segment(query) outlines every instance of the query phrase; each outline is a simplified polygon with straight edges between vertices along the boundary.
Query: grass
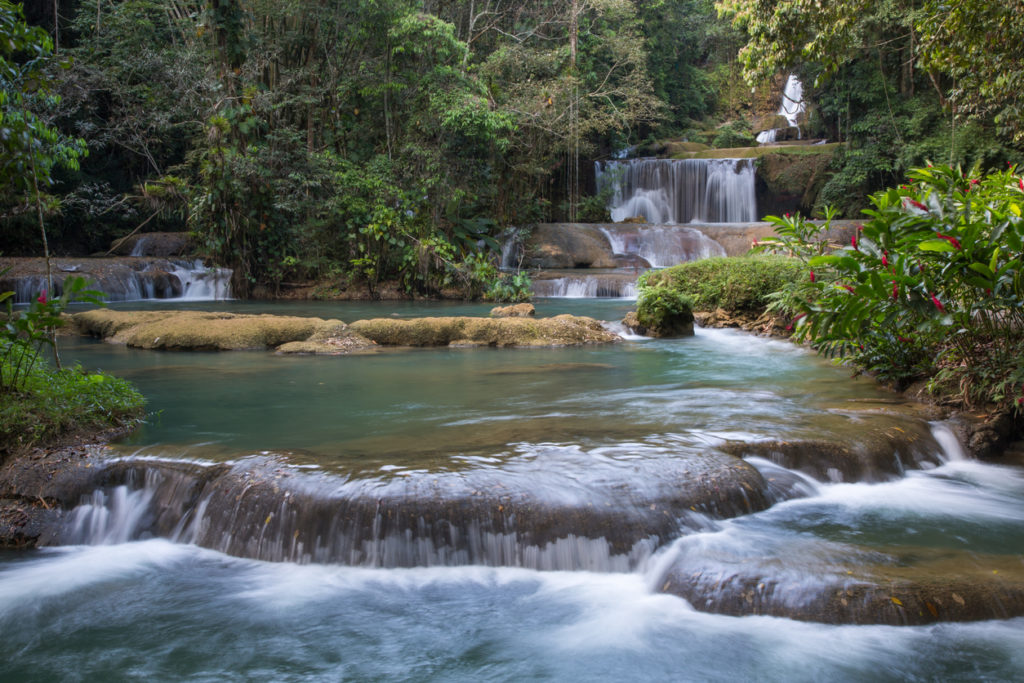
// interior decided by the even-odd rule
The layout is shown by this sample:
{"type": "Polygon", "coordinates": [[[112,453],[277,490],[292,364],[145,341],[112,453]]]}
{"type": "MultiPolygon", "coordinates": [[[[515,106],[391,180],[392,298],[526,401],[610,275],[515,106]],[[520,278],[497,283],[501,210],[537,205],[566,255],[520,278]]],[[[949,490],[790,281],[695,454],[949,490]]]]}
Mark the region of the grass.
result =
{"type": "Polygon", "coordinates": [[[144,413],[145,398],[127,381],[104,373],[88,373],[78,366],[58,370],[44,362],[37,362],[26,377],[20,391],[0,390],[0,459],[35,446],[45,446],[114,429],[123,429],[140,420],[144,413]]]}
{"type": "Polygon", "coordinates": [[[667,286],[692,299],[694,310],[707,311],[721,308],[731,312],[762,312],[771,302],[771,295],[798,279],[806,277],[806,267],[798,260],[782,256],[760,256],[711,258],[688,262],[658,271],[651,271],[645,275],[646,285],[652,287],[667,286]]]}

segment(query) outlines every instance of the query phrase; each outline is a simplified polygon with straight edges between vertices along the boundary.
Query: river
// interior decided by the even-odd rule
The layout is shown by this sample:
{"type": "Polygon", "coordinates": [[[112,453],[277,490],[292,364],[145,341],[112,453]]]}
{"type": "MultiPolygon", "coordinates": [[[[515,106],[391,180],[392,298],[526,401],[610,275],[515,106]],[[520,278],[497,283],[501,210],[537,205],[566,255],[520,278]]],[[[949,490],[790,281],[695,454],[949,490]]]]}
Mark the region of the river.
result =
{"type": "MultiPolygon", "coordinates": [[[[912,468],[866,482],[792,472],[759,457],[747,458],[767,479],[788,482],[769,508],[737,516],[681,511],[671,537],[636,544],[625,561],[591,535],[567,549],[467,553],[434,546],[397,555],[367,553],[347,562],[265,561],[223,552],[182,530],[156,538],[139,522],[153,503],[142,488],[118,487],[85,499],[77,514],[81,544],[0,555],[0,681],[224,680],[655,680],[874,681],[1017,680],[1024,674],[1024,618],[911,626],[825,624],[768,616],[725,616],[659,590],[669,568],[689,576],[755,577],[784,587],[794,605],[832,586],[836,576],[862,566],[936,566],[945,561],[987,572],[1020,572],[1024,533],[1024,474],[1020,468],[966,461],[941,424],[924,425],[936,438],[912,468]]],[[[734,331],[698,329],[696,337],[679,340],[630,339],[617,345],[554,349],[435,349],[341,357],[288,357],[259,352],[177,353],[134,350],[81,339],[65,343],[64,357],[130,378],[150,400],[148,424],[112,449],[113,456],[142,460],[186,459],[199,467],[273,467],[325,496],[370,482],[388,492],[398,481],[443,486],[481,482],[526,492],[531,500],[561,505],[603,500],[625,519],[663,494],[665,467],[730,442],[827,438],[851,444],[877,419],[916,421],[914,407],[800,348],[734,331]]],[[[189,306],[354,319],[375,316],[484,314],[488,307],[470,304],[219,303],[189,306]]],[[[572,312],[615,321],[631,302],[540,300],[539,315],[572,312]]]]}

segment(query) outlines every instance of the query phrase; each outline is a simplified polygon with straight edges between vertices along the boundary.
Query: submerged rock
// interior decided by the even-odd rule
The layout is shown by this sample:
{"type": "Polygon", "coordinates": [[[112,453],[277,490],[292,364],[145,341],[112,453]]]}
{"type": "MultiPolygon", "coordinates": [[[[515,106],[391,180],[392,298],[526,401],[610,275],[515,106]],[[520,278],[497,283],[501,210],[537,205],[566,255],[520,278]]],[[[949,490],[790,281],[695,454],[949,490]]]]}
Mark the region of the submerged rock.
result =
{"type": "Polygon", "coordinates": [[[721,450],[737,457],[760,457],[786,468],[799,471],[825,482],[866,482],[887,480],[902,476],[907,469],[914,469],[926,464],[935,464],[936,455],[940,450],[927,423],[898,414],[891,417],[882,415],[852,416],[850,424],[850,438],[818,439],[770,440],[749,442],[729,441],[720,446],[721,450]]]}
{"type": "MultiPolygon", "coordinates": [[[[232,465],[206,466],[189,462],[129,458],[104,462],[94,454],[91,462],[60,472],[40,490],[47,495],[47,506],[28,509],[18,523],[0,531],[0,541],[22,538],[26,545],[114,542],[157,536],[193,543],[232,555],[271,561],[310,562],[389,567],[472,564],[558,570],[628,571],[681,530],[681,521],[695,511],[711,517],[728,517],[763,510],[768,504],[763,478],[755,468],[725,454],[695,453],[618,463],[580,455],[586,462],[553,462],[554,467],[539,477],[533,457],[459,471],[413,471],[404,475],[328,475],[301,472],[272,457],[247,458],[232,465]]],[[[0,476],[0,491],[10,484],[0,476]]]]}
{"type": "Polygon", "coordinates": [[[770,555],[706,569],[684,559],[667,571],[658,582],[660,591],[686,598],[697,610],[736,616],[766,615],[833,624],[919,625],[939,622],[1001,619],[1024,616],[1024,567],[1016,556],[985,556],[943,550],[939,554],[916,548],[880,557],[878,552],[863,551],[868,562],[809,568],[814,561],[804,557],[777,558],[770,555]],[[801,563],[796,571],[786,571],[793,561],[801,563]]]}

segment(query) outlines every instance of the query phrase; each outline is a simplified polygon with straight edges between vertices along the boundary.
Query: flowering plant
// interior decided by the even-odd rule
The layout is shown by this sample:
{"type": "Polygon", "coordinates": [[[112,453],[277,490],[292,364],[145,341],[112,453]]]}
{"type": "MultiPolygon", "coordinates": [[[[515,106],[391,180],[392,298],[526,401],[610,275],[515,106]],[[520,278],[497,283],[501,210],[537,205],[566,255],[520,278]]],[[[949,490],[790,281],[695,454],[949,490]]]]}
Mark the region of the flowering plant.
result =
{"type": "Polygon", "coordinates": [[[54,297],[51,292],[41,291],[26,308],[15,309],[12,304],[13,292],[0,293],[0,302],[6,303],[7,310],[6,319],[0,327],[0,391],[18,391],[34,365],[38,361],[42,347],[48,344],[56,349],[55,330],[65,324],[60,314],[74,301],[103,305],[101,299],[102,293],[88,288],[87,282],[82,276],[68,276],[64,282],[59,296],[54,297]]]}
{"type": "Polygon", "coordinates": [[[900,384],[922,377],[932,377],[933,387],[956,385],[961,401],[976,399],[1015,403],[1024,379],[1024,275],[1021,268],[1024,261],[1024,183],[1014,166],[982,177],[976,172],[965,174],[947,165],[913,169],[906,184],[871,195],[867,218],[847,245],[823,249],[822,235],[831,228],[831,216],[820,226],[798,217],[768,217],[776,226],[777,239],[760,243],[761,250],[787,250],[807,262],[808,276],[791,299],[803,315],[794,325],[794,334],[828,355],[842,358],[900,384]]]}

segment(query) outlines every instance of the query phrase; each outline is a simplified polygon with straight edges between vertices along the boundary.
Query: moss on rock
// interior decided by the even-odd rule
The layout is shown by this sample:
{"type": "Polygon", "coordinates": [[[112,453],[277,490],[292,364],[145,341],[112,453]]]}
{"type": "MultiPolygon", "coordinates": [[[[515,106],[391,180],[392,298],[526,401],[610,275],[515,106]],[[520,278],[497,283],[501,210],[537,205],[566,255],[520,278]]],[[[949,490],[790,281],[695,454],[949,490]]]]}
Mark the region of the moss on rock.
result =
{"type": "Polygon", "coordinates": [[[562,346],[616,341],[618,337],[604,329],[599,322],[589,318],[566,315],[543,319],[454,317],[422,318],[406,320],[374,319],[345,324],[337,320],[284,316],[185,311],[115,311],[101,309],[77,314],[72,318],[79,333],[138,348],[186,350],[251,350],[275,348],[282,353],[310,353],[337,354],[370,349],[377,344],[391,346],[562,346]]]}
{"type": "Polygon", "coordinates": [[[447,317],[408,319],[375,319],[352,322],[350,329],[381,345],[392,346],[475,346],[482,345],[504,347],[545,346],[564,346],[617,341],[618,337],[604,329],[595,319],[567,315],[539,319],[521,318],[497,318],[447,317]]]}

